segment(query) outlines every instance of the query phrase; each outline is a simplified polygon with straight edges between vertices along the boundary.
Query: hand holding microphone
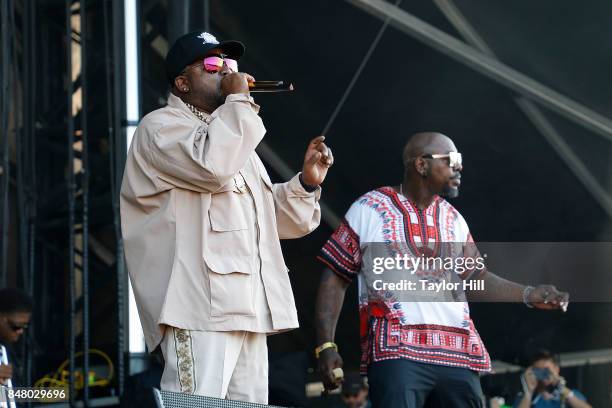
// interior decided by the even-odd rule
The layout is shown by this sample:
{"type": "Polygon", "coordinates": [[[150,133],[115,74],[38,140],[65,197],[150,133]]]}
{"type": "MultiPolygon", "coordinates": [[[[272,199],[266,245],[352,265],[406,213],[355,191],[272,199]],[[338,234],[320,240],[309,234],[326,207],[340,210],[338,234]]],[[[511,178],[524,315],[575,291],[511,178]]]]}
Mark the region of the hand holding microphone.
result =
{"type": "Polygon", "coordinates": [[[249,83],[255,82],[255,78],[248,74],[240,72],[233,72],[223,76],[220,83],[221,89],[223,95],[228,95],[240,93],[248,94],[250,91],[249,87],[249,83]]]}

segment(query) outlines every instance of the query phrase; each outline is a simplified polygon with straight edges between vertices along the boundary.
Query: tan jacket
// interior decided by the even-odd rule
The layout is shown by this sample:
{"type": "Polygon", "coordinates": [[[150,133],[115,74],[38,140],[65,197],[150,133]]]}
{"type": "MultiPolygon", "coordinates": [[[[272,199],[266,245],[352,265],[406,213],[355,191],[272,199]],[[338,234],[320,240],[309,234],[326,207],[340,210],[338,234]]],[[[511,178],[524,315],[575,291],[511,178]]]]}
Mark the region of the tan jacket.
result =
{"type": "Polygon", "coordinates": [[[203,121],[197,118],[179,98],[171,94],[166,106],[147,115],[140,122],[128,154],[121,190],[121,217],[127,266],[148,348],[152,351],[161,341],[165,325],[186,329],[219,331],[240,330],[269,333],[298,327],[297,314],[287,269],[282,256],[279,238],[298,238],[314,230],[320,222],[319,189],[313,193],[305,192],[297,176],[285,183],[273,184],[254,150],[266,132],[258,113],[259,108],[248,95],[237,94],[228,96],[225,103],[203,121]]]}

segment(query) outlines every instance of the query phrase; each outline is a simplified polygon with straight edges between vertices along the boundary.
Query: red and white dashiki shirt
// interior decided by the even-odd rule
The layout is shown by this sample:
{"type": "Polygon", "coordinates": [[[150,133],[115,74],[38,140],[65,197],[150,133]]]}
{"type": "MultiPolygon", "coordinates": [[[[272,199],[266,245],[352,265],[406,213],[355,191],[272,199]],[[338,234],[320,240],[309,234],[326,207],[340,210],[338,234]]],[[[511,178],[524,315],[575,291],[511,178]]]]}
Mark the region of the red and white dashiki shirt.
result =
{"type": "MultiPolygon", "coordinates": [[[[364,194],[352,204],[341,224],[327,241],[317,258],[343,279],[351,283],[357,277],[359,302],[361,349],[361,372],[365,374],[369,363],[391,359],[406,359],[424,363],[466,368],[475,371],[486,372],[491,370],[490,358],[470,317],[468,303],[464,301],[409,301],[404,296],[400,301],[393,297],[382,301],[373,299],[368,290],[364,263],[371,243],[390,247],[401,244],[418,252],[418,248],[434,248],[440,243],[469,243],[473,243],[467,224],[459,212],[445,200],[437,195],[427,209],[421,210],[391,187],[383,187],[364,194]]],[[[465,280],[467,274],[458,277],[465,280]]]]}

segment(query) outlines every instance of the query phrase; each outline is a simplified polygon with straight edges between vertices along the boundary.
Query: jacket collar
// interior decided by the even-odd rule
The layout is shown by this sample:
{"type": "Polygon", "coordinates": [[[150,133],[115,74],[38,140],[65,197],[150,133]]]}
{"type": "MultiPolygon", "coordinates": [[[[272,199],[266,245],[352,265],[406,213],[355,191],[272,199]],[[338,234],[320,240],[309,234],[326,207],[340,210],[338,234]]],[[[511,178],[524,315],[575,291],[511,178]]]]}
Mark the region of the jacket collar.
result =
{"type": "MultiPolygon", "coordinates": [[[[189,108],[182,99],[170,92],[167,102],[167,106],[178,109],[185,113],[188,116],[199,122],[201,121],[189,108]]],[[[206,119],[211,114],[205,113],[207,112],[202,112],[206,119]]]]}

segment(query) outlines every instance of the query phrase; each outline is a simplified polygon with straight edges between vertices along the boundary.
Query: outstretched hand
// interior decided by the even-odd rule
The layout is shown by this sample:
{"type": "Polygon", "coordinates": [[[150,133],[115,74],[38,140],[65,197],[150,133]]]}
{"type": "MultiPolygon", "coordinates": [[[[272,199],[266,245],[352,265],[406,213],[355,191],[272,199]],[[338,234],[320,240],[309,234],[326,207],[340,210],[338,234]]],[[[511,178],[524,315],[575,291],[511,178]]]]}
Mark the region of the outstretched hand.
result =
{"type": "Polygon", "coordinates": [[[539,285],[532,290],[528,297],[527,301],[536,308],[541,309],[548,310],[561,309],[565,311],[569,302],[569,294],[566,292],[559,292],[554,285],[539,285]]]}
{"type": "Polygon", "coordinates": [[[324,142],[326,136],[319,136],[310,141],[305,154],[303,167],[302,170],[302,179],[305,184],[312,186],[318,186],[323,182],[329,169],[333,164],[334,161],[332,152],[330,148],[328,148],[324,142]]]}

